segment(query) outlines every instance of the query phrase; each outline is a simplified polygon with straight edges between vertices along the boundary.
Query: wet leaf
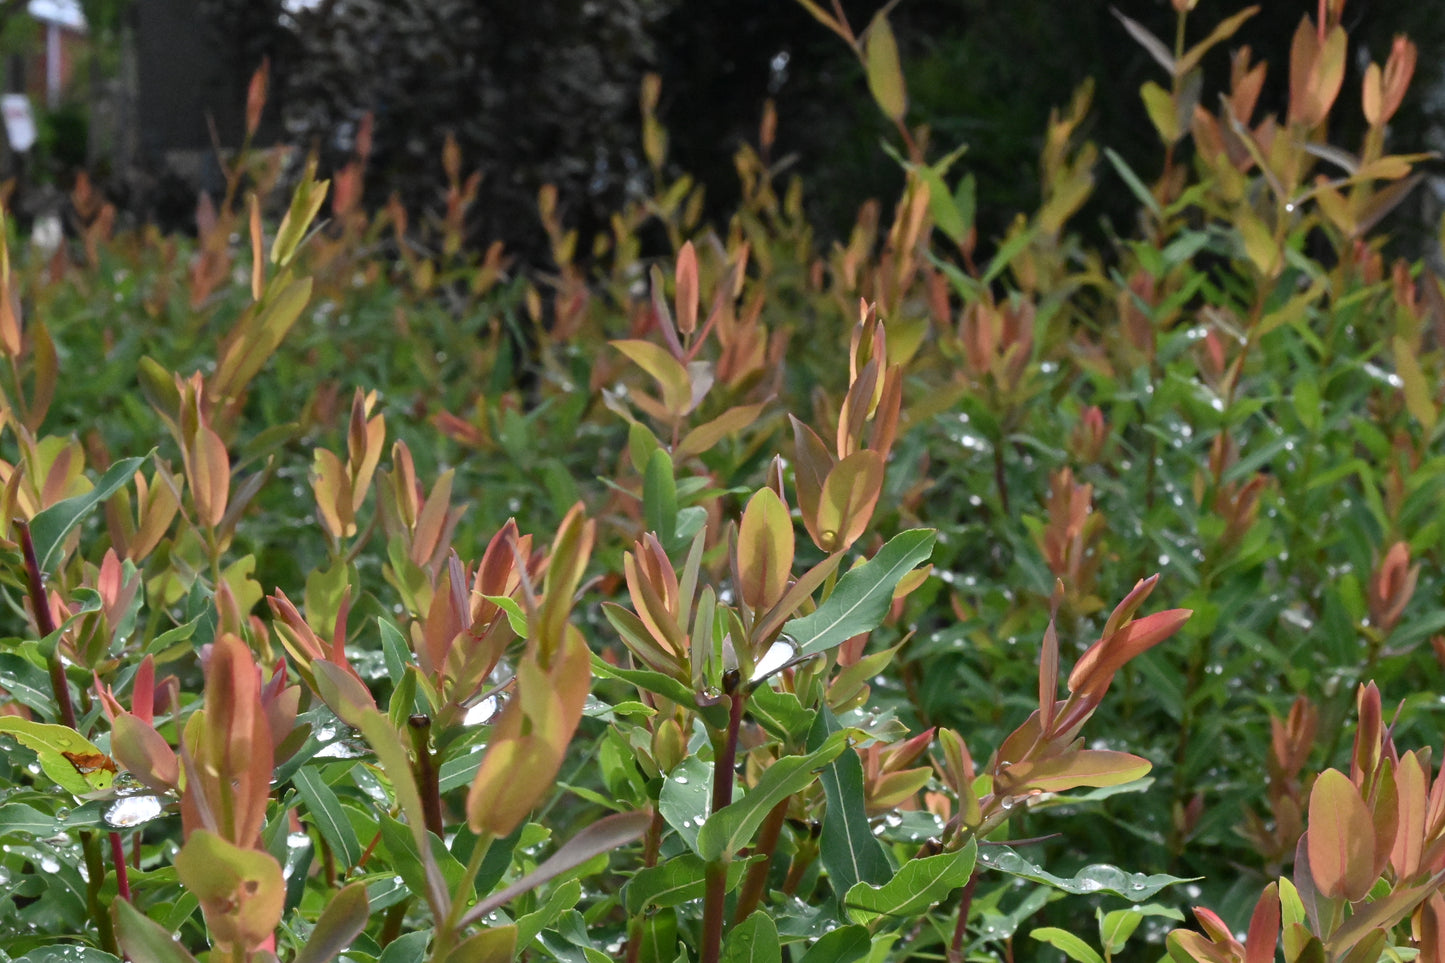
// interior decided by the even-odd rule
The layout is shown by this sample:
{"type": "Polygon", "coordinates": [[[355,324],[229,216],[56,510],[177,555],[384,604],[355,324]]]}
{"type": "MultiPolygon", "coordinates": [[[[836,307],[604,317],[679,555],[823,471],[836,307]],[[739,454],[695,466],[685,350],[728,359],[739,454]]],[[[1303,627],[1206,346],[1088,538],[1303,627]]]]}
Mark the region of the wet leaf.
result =
{"type": "Polygon", "coordinates": [[[741,923],[733,927],[728,933],[722,949],[721,958],[722,963],[782,963],[782,949],[776,925],[765,910],[757,910],[741,923]]]}
{"type": "Polygon", "coordinates": [[[1162,874],[1150,875],[1130,873],[1110,865],[1097,864],[1085,867],[1072,877],[1064,878],[1048,872],[1008,848],[989,846],[978,857],[984,869],[992,869],[1078,895],[1098,893],[1108,893],[1124,897],[1132,902],[1139,902],[1150,898],[1169,886],[1192,881],[1188,878],[1178,878],[1162,874]]]}
{"type": "Polygon", "coordinates": [[[975,867],[976,847],[971,840],[962,850],[907,861],[890,881],[878,887],[862,881],[846,892],[844,909],[849,919],[855,923],[869,925],[879,918],[904,919],[918,917],[967,882],[975,867]]]}
{"type": "Polygon", "coordinates": [[[859,634],[870,631],[879,625],[891,604],[894,588],[906,574],[927,560],[932,551],[936,532],[922,529],[905,532],[892,538],[873,558],[843,575],[830,596],[811,614],[787,623],[782,631],[796,641],[800,658],[826,651],[859,634]]]}

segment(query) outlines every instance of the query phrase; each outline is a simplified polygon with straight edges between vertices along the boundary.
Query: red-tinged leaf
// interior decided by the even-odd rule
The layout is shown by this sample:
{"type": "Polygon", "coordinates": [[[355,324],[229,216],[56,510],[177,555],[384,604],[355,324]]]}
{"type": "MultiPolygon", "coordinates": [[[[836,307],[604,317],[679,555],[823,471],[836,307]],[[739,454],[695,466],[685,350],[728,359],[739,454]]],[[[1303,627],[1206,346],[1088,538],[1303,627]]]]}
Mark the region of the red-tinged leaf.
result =
{"type": "Polygon", "coordinates": [[[653,816],[649,809],[636,812],[622,813],[605,817],[579,832],[534,870],[503,890],[490,896],[470,909],[460,921],[461,926],[470,925],[536,887],[585,863],[599,855],[610,852],[641,837],[651,823],[653,816]]]}
{"type": "Polygon", "coordinates": [[[159,733],[134,715],[124,712],[114,718],[111,739],[111,751],[117,761],[148,788],[159,794],[179,789],[179,763],[173,749],[159,733]]]}
{"type": "Polygon", "coordinates": [[[1200,934],[1182,930],[1175,930],[1169,934],[1168,941],[1170,945],[1170,958],[1176,960],[1191,960],[1200,963],[1236,963],[1237,958],[1225,948],[1216,945],[1200,934]],[[1172,952],[1177,949],[1182,956],[1172,952]]]}
{"type": "Polygon", "coordinates": [[[265,278],[265,265],[263,227],[258,194],[252,193],[249,200],[249,227],[253,261],[251,279],[251,288],[253,301],[260,301],[263,295],[265,278]]]}
{"type": "Polygon", "coordinates": [[[352,670],[325,659],[316,659],[311,666],[318,694],[330,709],[348,725],[359,726],[363,714],[369,710],[375,711],[377,707],[369,691],[352,670]]]}
{"type": "Polygon", "coordinates": [[[661,393],[663,407],[669,416],[678,418],[692,410],[692,389],[691,380],[686,367],[665,348],[644,340],[618,340],[609,343],[641,368],[657,382],[661,393]]]}
{"type": "Polygon", "coordinates": [[[1428,797],[1427,777],[1415,752],[1406,752],[1401,756],[1396,776],[1398,819],[1394,844],[1391,852],[1390,861],[1398,878],[1405,880],[1413,878],[1420,871],[1420,860],[1425,838],[1428,797]]]}
{"type": "Polygon", "coordinates": [[[0,209],[0,350],[12,359],[18,357],[22,349],[22,329],[19,293],[12,284],[8,246],[6,240],[7,234],[4,211],[0,209]]]}
{"type": "Polygon", "coordinates": [[[700,297],[699,288],[698,265],[695,249],[691,241],[687,241],[678,254],[675,272],[675,297],[678,329],[684,335],[690,335],[696,330],[700,297]]]}
{"type": "Polygon", "coordinates": [[[1277,882],[1266,886],[1253,911],[1247,935],[1244,963],[1273,963],[1280,932],[1281,913],[1277,882]]]}
{"type": "Polygon", "coordinates": [[[865,62],[868,86],[875,100],[886,115],[896,123],[902,123],[907,109],[907,97],[896,40],[884,12],[880,11],[873,19],[867,32],[865,62]]]}
{"type": "Polygon", "coordinates": [[[1125,784],[1146,776],[1152,767],[1148,761],[1132,754],[1108,750],[1082,750],[1074,754],[1048,759],[1029,767],[1021,782],[1009,789],[1010,794],[1026,791],[1060,792],[1082,786],[1098,788],[1125,784]]]}
{"type": "Polygon", "coordinates": [[[1356,906],[1354,914],[1342,923],[1325,941],[1325,949],[1335,958],[1356,945],[1377,929],[1388,930],[1415,910],[1415,908],[1436,890],[1436,885],[1426,884],[1398,889],[1374,901],[1356,906]]]}
{"type": "Polygon", "coordinates": [[[754,424],[766,405],[760,403],[734,407],[717,417],[694,428],[685,435],[673,453],[674,461],[680,461],[688,457],[705,453],[710,450],[724,438],[754,424]]]}
{"type": "Polygon", "coordinates": [[[357,881],[345,887],[333,896],[307,939],[294,958],[293,963],[328,963],[342,953],[365,928],[370,912],[365,882],[357,881]]]}
{"type": "Polygon", "coordinates": [[[1159,574],[1139,580],[1126,596],[1111,613],[1102,632],[1100,637],[1108,637],[1132,620],[1137,612],[1159,581],[1159,574]]]}
{"type": "Polygon", "coordinates": [[[1114,676],[1127,662],[1170,637],[1192,616],[1192,610],[1174,609],[1158,612],[1130,622],[1114,634],[1105,636],[1093,644],[1078,661],[1068,679],[1069,691],[1100,697],[1106,691],[1114,676]]]}
{"type": "Polygon", "coordinates": [[[865,531],[881,494],[884,477],[883,458],[875,451],[864,449],[847,456],[830,470],[821,490],[816,519],[820,549],[829,552],[844,550],[850,547],[865,531]]]}
{"type": "Polygon", "coordinates": [[[516,953],[517,925],[512,925],[488,927],[474,934],[455,946],[447,956],[445,963],[511,963],[516,953]]]}
{"type": "Polygon", "coordinates": [[[224,515],[229,495],[230,477],[230,461],[226,446],[218,434],[207,425],[200,424],[195,439],[195,449],[192,459],[192,493],[199,519],[203,525],[213,528],[219,525],[224,515]]]}
{"type": "Polygon", "coordinates": [[[268,852],[240,848],[209,830],[199,829],[192,832],[173,861],[182,883],[200,902],[213,940],[220,943],[237,944],[248,950],[254,948],[273,933],[280,920],[284,906],[286,886],[280,865],[268,852]]]}
{"type": "Polygon", "coordinates": [[[564,627],[572,609],[575,595],[590,557],[595,538],[595,522],[586,518],[583,504],[579,502],[570,509],[560,524],[550,552],[544,586],[544,595],[539,607],[537,632],[543,666],[550,667],[555,650],[561,643],[564,627]]]}
{"type": "Polygon", "coordinates": [[[320,448],[315,451],[311,483],[319,515],[323,525],[333,540],[352,536],[357,532],[351,505],[352,499],[344,468],[339,458],[329,450],[320,448]]]}
{"type": "Polygon", "coordinates": [[[1380,767],[1375,790],[1367,803],[1372,815],[1374,841],[1373,858],[1368,875],[1373,879],[1378,879],[1388,864],[1397,834],[1399,816],[1397,784],[1394,761],[1385,758],[1380,767]]]}
{"type": "Polygon", "coordinates": [[[1211,940],[1224,945],[1233,950],[1240,949],[1239,945],[1228,925],[1213,911],[1201,906],[1193,907],[1193,912],[1199,924],[1211,940]]]}
{"type": "Polygon", "coordinates": [[[549,794],[584,706],[591,679],[590,654],[577,628],[569,626],[551,671],[545,671],[530,655],[518,663],[516,692],[495,724],[491,742],[466,798],[468,820],[474,832],[487,832],[499,837],[509,835],[543,796],[549,794]]]}
{"type": "Polygon", "coordinates": [[[1044,635],[1041,647],[1038,691],[1040,719],[1040,726],[1043,732],[1048,732],[1052,724],[1058,700],[1059,642],[1054,618],[1052,616],[1044,635]]]}
{"type": "Polygon", "coordinates": [[[814,431],[795,417],[788,415],[792,423],[795,443],[794,466],[799,507],[806,527],[815,543],[820,543],[821,530],[816,522],[824,483],[836,462],[824,443],[814,431]]]}
{"type": "Polygon", "coordinates": [[[1353,901],[1363,898],[1374,882],[1369,873],[1373,863],[1374,832],[1370,814],[1353,783],[1339,770],[1329,769],[1320,775],[1312,789],[1309,805],[1309,825],[1306,835],[1311,873],[1319,893],[1328,898],[1343,898],[1353,901]]]}
{"type": "Polygon", "coordinates": [[[253,74],[248,87],[245,116],[246,134],[248,139],[256,133],[267,97],[269,82],[269,58],[263,58],[262,63],[253,74]]]}
{"type": "Polygon", "coordinates": [[[762,488],[751,497],[744,511],[738,533],[737,552],[740,580],[739,588],[743,601],[755,611],[765,611],[777,602],[787,590],[794,556],[795,540],[792,521],[782,499],[770,488],[762,488]]]}
{"type": "Polygon", "coordinates": [[[1319,55],[1319,44],[1317,32],[1307,16],[1302,17],[1292,40],[1290,56],[1290,74],[1288,116],[1291,123],[1305,122],[1309,114],[1316,62],[1319,55]]]}

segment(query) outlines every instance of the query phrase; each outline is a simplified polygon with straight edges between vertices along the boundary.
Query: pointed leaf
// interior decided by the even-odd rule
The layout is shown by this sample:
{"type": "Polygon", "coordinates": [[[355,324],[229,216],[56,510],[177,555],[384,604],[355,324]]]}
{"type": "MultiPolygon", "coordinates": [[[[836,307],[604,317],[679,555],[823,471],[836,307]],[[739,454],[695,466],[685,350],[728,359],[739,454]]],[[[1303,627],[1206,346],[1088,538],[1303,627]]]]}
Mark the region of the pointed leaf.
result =
{"type": "Polygon", "coordinates": [[[872,19],[867,34],[865,60],[868,86],[875,100],[886,115],[897,124],[903,122],[907,106],[906,92],[896,39],[882,10],[872,19]]]}
{"type": "Polygon", "coordinates": [[[829,737],[818,749],[805,755],[784,757],[767,768],[749,793],[720,811],[710,815],[698,835],[697,850],[704,860],[711,861],[734,855],[750,843],[752,837],[770,810],[789,796],[806,788],[816,779],[818,769],[837,758],[847,747],[847,733],[839,732],[829,737]]]}
{"type": "Polygon", "coordinates": [[[112,904],[116,933],[121,947],[130,959],[147,963],[196,963],[195,958],[174,938],[169,930],[146,916],[129,900],[115,899],[112,904]]]}
{"type": "Polygon", "coordinates": [[[966,884],[974,869],[977,851],[975,843],[971,840],[959,851],[909,860],[890,881],[878,887],[862,881],[848,891],[844,899],[844,909],[849,919],[856,924],[869,925],[881,917],[909,919],[920,916],[955,889],[966,884]]]}
{"type": "Polygon", "coordinates": [[[347,818],[335,793],[314,767],[307,766],[298,770],[291,779],[315,825],[344,868],[349,869],[359,863],[362,853],[362,849],[351,823],[347,818]]]}
{"type": "Polygon", "coordinates": [[[764,487],[755,493],[746,506],[739,526],[737,548],[740,582],[739,590],[745,604],[757,611],[765,611],[778,601],[786,591],[790,579],[795,547],[793,525],[786,506],[772,488],[764,487]]]}
{"type": "MultiPolygon", "coordinates": [[[[860,882],[882,884],[893,874],[892,865],[873,833],[867,817],[862,765],[856,752],[844,752],[819,774],[827,802],[819,843],[821,860],[835,891],[845,893],[860,882]]],[[[825,705],[820,707],[809,740],[809,746],[821,745],[828,735],[842,730],[838,722],[825,705]]]]}
{"type": "Polygon", "coordinates": [[[1103,958],[1081,938],[1065,930],[1054,927],[1045,927],[1032,930],[1029,934],[1031,938],[1044,942],[1060,950],[1071,959],[1083,963],[1103,963],[1103,958]]]}
{"type": "Polygon", "coordinates": [[[606,854],[641,837],[650,825],[653,815],[649,809],[604,817],[578,833],[536,868],[505,889],[480,902],[466,913],[459,925],[471,925],[518,896],[587,862],[599,855],[606,854]]]}
{"type": "Polygon", "coordinates": [[[358,881],[348,885],[333,896],[305,942],[295,957],[293,963],[328,963],[342,953],[365,928],[370,912],[365,882],[358,881]]]}
{"type": "Polygon", "coordinates": [[[782,949],[776,925],[765,910],[757,910],[745,920],[732,928],[728,933],[721,952],[721,963],[782,963],[782,949]]]}
{"type": "Polygon", "coordinates": [[[91,491],[57,502],[35,515],[30,524],[31,533],[41,570],[50,573],[59,561],[62,543],[73,528],[100,503],[111,497],[132,478],[139,467],[150,455],[124,459],[113,464],[103,474],[91,491]]]}
{"type": "Polygon", "coordinates": [[[1311,874],[1320,893],[1326,897],[1359,900],[1368,892],[1375,879],[1366,879],[1372,865],[1374,829],[1370,814],[1356,788],[1346,775],[1334,769],[1328,769],[1318,777],[1311,792],[1309,804],[1309,827],[1306,834],[1311,874]]]}
{"type": "Polygon", "coordinates": [[[832,594],[811,614],[787,623],[782,630],[797,644],[799,658],[826,651],[859,634],[870,631],[879,625],[891,604],[894,588],[906,574],[927,560],[932,550],[936,532],[922,529],[904,532],[890,540],[873,558],[843,575],[832,594]]]}

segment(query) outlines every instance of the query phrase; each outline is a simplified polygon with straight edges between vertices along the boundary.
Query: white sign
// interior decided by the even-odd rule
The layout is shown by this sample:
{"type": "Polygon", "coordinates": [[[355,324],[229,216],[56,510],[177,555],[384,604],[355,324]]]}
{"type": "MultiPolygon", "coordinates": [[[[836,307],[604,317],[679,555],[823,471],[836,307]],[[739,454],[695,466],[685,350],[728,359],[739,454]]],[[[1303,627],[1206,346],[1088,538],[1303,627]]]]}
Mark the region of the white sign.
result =
{"type": "Polygon", "coordinates": [[[36,127],[29,100],[25,94],[6,94],[0,97],[0,111],[3,115],[6,134],[10,147],[17,152],[26,152],[36,141],[36,127]]]}

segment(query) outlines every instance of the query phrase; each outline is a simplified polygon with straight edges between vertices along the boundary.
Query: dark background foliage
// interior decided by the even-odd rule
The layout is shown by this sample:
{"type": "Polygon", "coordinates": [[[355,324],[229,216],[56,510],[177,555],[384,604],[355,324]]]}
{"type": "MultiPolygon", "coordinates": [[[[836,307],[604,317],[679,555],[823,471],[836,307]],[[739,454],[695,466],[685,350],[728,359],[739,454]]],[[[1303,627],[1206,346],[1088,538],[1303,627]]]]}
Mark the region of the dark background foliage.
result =
{"type": "MultiPolygon", "coordinates": [[[[859,66],[848,49],[795,3],[767,0],[691,3],[668,0],[534,0],[524,3],[457,0],[327,0],[308,10],[274,16],[275,4],[206,0],[202,8],[239,70],[268,53],[275,63],[287,137],[335,162],[347,156],[361,116],[374,112],[376,152],[367,178],[371,204],[397,192],[413,211],[436,206],[440,148],[449,132],[461,145],[465,168],[484,172],[471,230],[478,239],[502,238],[528,261],[544,250],[535,216],[536,190],[546,182],[560,186],[565,216],[588,236],[636,185],[641,172],[638,85],[649,70],[663,75],[661,118],[670,131],[671,163],[708,186],[710,214],[724,218],[737,201],[731,158],[741,142],[754,140],[764,100],[775,99],[781,120],[773,158],[808,183],[810,215],[825,233],[842,235],[864,199],[893,196],[902,178],[878,145],[891,132],[868,97],[859,66]]],[[[1167,82],[1162,71],[1125,32],[1106,4],[992,3],[985,0],[905,0],[890,14],[902,48],[911,97],[910,122],[931,125],[934,157],[963,142],[971,146],[966,165],[979,179],[979,230],[985,242],[1037,198],[1039,137],[1049,112],[1079,83],[1094,80],[1094,108],[1086,135],[1129,158],[1150,156],[1154,137],[1136,94],[1144,80],[1167,82]]],[[[1342,143],[1357,138],[1359,70],[1370,60],[1383,61],[1394,33],[1408,33],[1421,48],[1417,84],[1394,126],[1396,142],[1421,146],[1438,133],[1443,108],[1425,92],[1440,88],[1445,22],[1426,5],[1390,5],[1352,0],[1345,15],[1356,48],[1345,84],[1342,143]]],[[[1266,4],[1226,48],[1246,43],[1273,66],[1261,107],[1279,111],[1287,98],[1287,45],[1299,21],[1315,4],[1266,4]]],[[[1176,19],[1171,5],[1155,0],[1122,0],[1117,7],[1171,43],[1176,19]]],[[[1124,191],[1101,191],[1077,223],[1086,232],[1128,215],[1130,200],[1124,191]]],[[[1236,0],[1201,0],[1188,39],[1239,8],[1236,0]]],[[[1229,54],[1223,47],[1206,61],[1206,91],[1227,84],[1229,54]]],[[[856,31],[865,28],[877,4],[859,1],[842,4],[856,31]]]]}

